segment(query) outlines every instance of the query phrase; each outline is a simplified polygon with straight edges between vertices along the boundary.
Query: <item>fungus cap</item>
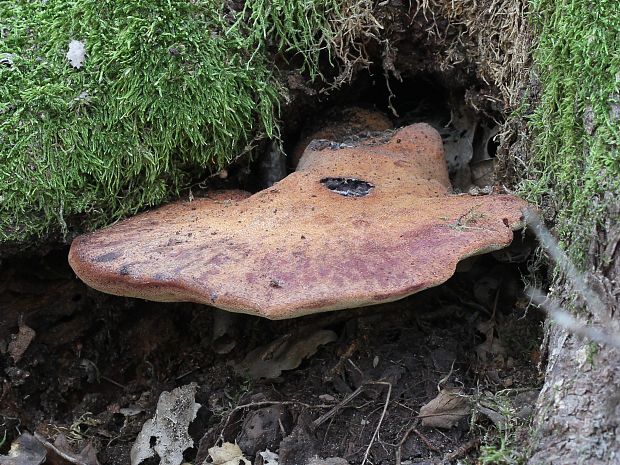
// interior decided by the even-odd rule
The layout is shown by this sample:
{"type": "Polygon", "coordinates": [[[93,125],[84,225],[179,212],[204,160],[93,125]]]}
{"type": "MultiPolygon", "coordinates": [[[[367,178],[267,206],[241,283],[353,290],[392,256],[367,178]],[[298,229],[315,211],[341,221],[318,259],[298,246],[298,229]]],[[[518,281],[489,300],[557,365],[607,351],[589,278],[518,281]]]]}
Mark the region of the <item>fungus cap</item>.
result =
{"type": "Polygon", "coordinates": [[[504,248],[512,241],[513,230],[523,227],[522,212],[527,203],[513,195],[451,195],[441,139],[436,131],[426,124],[416,124],[354,147],[333,147],[328,144],[310,144],[300,161],[298,170],[268,189],[245,198],[237,192],[229,198],[222,194],[215,200],[209,198],[178,202],[136,216],[101,230],[78,237],[72,244],[68,261],[82,281],[103,292],[160,301],[188,301],[206,304],[230,311],[258,315],[272,319],[292,318],[312,313],[364,306],[396,300],[447,281],[453,274],[459,259],[504,248]]]}

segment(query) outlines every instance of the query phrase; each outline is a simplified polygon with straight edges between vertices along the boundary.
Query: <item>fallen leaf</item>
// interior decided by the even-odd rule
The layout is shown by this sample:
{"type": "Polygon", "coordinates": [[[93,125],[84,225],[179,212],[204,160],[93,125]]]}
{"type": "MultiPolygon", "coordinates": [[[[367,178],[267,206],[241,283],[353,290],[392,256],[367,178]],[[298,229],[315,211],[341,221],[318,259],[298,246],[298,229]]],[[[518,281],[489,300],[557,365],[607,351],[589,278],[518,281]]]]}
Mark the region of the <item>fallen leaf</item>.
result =
{"type": "Polygon", "coordinates": [[[214,465],[251,465],[251,462],[244,457],[242,452],[238,445],[236,444],[226,442],[219,446],[215,446],[208,449],[212,462],[206,462],[214,465]]]}
{"type": "Polygon", "coordinates": [[[253,456],[257,454],[260,450],[264,450],[269,447],[276,447],[282,440],[283,431],[290,431],[291,427],[292,419],[289,412],[284,406],[278,405],[274,405],[252,411],[245,417],[241,430],[237,436],[235,441],[244,452],[253,456]]]}
{"type": "Polygon", "coordinates": [[[293,337],[289,335],[281,337],[265,346],[260,347],[250,352],[241,363],[234,366],[236,373],[256,379],[264,378],[268,379],[277,378],[284,371],[293,369],[298,367],[304,359],[314,354],[320,346],[338,340],[335,332],[327,330],[320,330],[303,337],[293,337]]]}
{"type": "Polygon", "coordinates": [[[506,350],[500,339],[495,332],[496,324],[494,318],[485,322],[480,322],[477,326],[478,331],[479,331],[485,335],[485,341],[477,346],[475,349],[478,359],[483,363],[491,361],[499,356],[502,360],[506,353],[506,350]]]}
{"type": "Polygon", "coordinates": [[[22,433],[11,445],[8,455],[4,456],[5,455],[0,456],[0,465],[38,465],[44,462],[46,458],[46,450],[42,443],[29,433],[22,433]]]}
{"type": "Polygon", "coordinates": [[[458,423],[462,418],[466,418],[470,413],[470,408],[468,399],[462,395],[459,389],[442,389],[437,396],[426,404],[421,407],[419,416],[422,420],[422,425],[436,428],[449,429],[458,423]]]}
{"type": "Polygon", "coordinates": [[[213,316],[212,331],[212,346],[214,351],[219,354],[227,354],[236,346],[237,340],[236,335],[238,331],[237,321],[240,315],[226,311],[213,308],[212,312],[213,316]]]}
{"type": "Polygon", "coordinates": [[[154,417],[146,421],[142,429],[133,445],[130,453],[131,465],[137,465],[156,454],[160,457],[160,465],[180,465],[183,461],[183,452],[194,445],[193,441],[188,432],[189,425],[195,418],[200,407],[195,401],[195,395],[197,387],[196,382],[177,388],[170,392],[165,391],[161,393],[154,417]]]}
{"type": "Polygon", "coordinates": [[[273,452],[272,452],[268,449],[264,450],[266,451],[259,452],[259,454],[262,459],[262,461],[263,465],[278,465],[279,455],[273,452]]]}
{"type": "Polygon", "coordinates": [[[13,340],[8,345],[8,352],[15,364],[19,361],[28,348],[35,337],[36,333],[33,329],[28,326],[21,321],[19,323],[19,329],[17,334],[13,336],[13,340]]]}

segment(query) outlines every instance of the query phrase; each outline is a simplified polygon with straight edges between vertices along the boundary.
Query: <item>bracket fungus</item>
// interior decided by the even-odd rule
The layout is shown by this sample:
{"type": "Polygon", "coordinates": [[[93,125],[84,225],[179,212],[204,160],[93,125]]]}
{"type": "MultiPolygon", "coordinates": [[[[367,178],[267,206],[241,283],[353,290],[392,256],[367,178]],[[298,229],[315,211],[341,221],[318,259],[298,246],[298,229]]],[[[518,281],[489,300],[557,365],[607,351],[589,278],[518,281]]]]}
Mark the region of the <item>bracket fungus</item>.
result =
{"type": "Polygon", "coordinates": [[[426,124],[417,124],[347,147],[316,141],[310,144],[299,163],[297,170],[270,188],[247,197],[237,191],[231,195],[177,202],[136,216],[112,226],[74,239],[68,261],[82,281],[103,292],[158,301],[192,301],[228,310],[277,319],[393,301],[445,282],[452,276],[460,259],[500,249],[512,242],[513,231],[523,227],[522,211],[528,204],[514,195],[452,195],[439,133],[426,124]]]}

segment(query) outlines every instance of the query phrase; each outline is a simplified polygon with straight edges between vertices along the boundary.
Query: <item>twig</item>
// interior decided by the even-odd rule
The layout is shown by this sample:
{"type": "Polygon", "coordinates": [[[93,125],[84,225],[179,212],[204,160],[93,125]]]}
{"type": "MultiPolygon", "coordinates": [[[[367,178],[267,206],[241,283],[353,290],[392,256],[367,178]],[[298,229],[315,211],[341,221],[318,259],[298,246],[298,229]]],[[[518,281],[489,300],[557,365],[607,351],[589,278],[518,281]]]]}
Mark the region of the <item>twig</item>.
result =
{"type": "Polygon", "coordinates": [[[254,402],[237,406],[228,412],[226,419],[220,433],[219,440],[224,441],[223,435],[226,428],[229,424],[233,414],[240,410],[259,407],[277,405],[292,405],[305,407],[310,409],[315,408],[329,408],[332,407],[324,404],[314,405],[307,404],[302,402],[294,401],[262,401],[258,402],[254,402]]]}
{"type": "Polygon", "coordinates": [[[458,448],[454,451],[445,455],[441,462],[441,465],[447,465],[451,462],[467,454],[471,450],[477,447],[480,442],[480,438],[473,438],[458,448]]]}
{"type": "Polygon", "coordinates": [[[434,452],[438,453],[441,451],[431,443],[429,439],[420,432],[417,428],[413,428],[413,431],[418,437],[425,445],[428,449],[434,452]]]}
{"type": "Polygon", "coordinates": [[[365,385],[362,385],[350,394],[344,399],[329,411],[315,420],[312,425],[314,430],[320,426],[326,421],[335,415],[338,411],[349,403],[359,395],[364,389],[365,385]]]}
{"type": "Polygon", "coordinates": [[[391,383],[384,381],[377,381],[367,384],[380,384],[388,386],[388,391],[386,396],[386,400],[384,404],[383,410],[376,428],[365,452],[361,465],[365,465],[367,461],[370,450],[378,434],[385,416],[389,403],[391,397],[392,385],[391,383]]]}
{"type": "Polygon", "coordinates": [[[41,433],[35,432],[34,435],[37,440],[47,449],[52,451],[66,461],[72,464],[77,465],[89,465],[88,460],[84,459],[80,456],[76,456],[68,453],[62,450],[54,444],[50,443],[41,433]]]}
{"type": "Polygon", "coordinates": [[[417,419],[414,423],[405,433],[398,444],[396,452],[396,458],[395,465],[401,465],[402,453],[402,447],[410,435],[411,433],[415,433],[418,437],[425,445],[428,449],[439,454],[440,450],[431,443],[417,428],[419,421],[417,419]]]}
{"type": "MultiPolygon", "coordinates": [[[[590,307],[592,313],[602,318],[606,318],[605,311],[606,307],[593,290],[587,285],[585,277],[578,271],[571,261],[561,249],[549,231],[544,225],[536,213],[526,209],[524,215],[527,223],[532,229],[543,247],[573,286],[585,301],[586,306],[590,307]]],[[[532,301],[544,310],[561,326],[573,333],[602,344],[620,348],[620,333],[604,331],[577,319],[563,309],[554,299],[550,298],[537,288],[527,286],[526,293],[532,301]]]]}
{"type": "Polygon", "coordinates": [[[416,427],[418,422],[418,420],[416,420],[413,425],[409,428],[407,430],[399,442],[396,450],[395,457],[395,465],[401,465],[402,450],[402,446],[416,427]]]}
{"type": "Polygon", "coordinates": [[[438,392],[441,392],[441,389],[442,385],[446,383],[454,372],[454,365],[456,361],[456,357],[455,359],[453,359],[449,373],[438,381],[437,386],[438,392]]]}
{"type": "Polygon", "coordinates": [[[196,367],[183,373],[175,378],[176,381],[178,381],[187,376],[188,376],[193,373],[200,369],[200,367],[196,367]]]}
{"type": "Polygon", "coordinates": [[[594,310],[593,313],[603,316],[605,314],[604,310],[606,307],[599,298],[586,283],[586,279],[576,268],[571,261],[557,243],[549,231],[544,225],[538,215],[529,209],[524,212],[524,217],[527,223],[532,229],[540,243],[556,264],[574,286],[576,291],[580,293],[588,306],[594,310]]]}
{"type": "Polygon", "coordinates": [[[127,390],[127,387],[124,385],[106,376],[101,375],[100,377],[101,379],[110,383],[124,390],[127,390]]]}
{"type": "Polygon", "coordinates": [[[553,318],[556,323],[573,333],[595,342],[620,349],[620,335],[614,333],[610,334],[604,331],[575,318],[569,313],[562,309],[554,300],[547,297],[546,295],[536,288],[528,287],[525,291],[532,301],[544,310],[553,318]]]}
{"type": "Polygon", "coordinates": [[[329,371],[323,378],[324,382],[328,382],[333,380],[342,370],[342,366],[344,365],[345,361],[349,359],[358,349],[359,343],[357,339],[356,339],[349,343],[344,352],[343,352],[335,366],[329,370],[329,371]]]}

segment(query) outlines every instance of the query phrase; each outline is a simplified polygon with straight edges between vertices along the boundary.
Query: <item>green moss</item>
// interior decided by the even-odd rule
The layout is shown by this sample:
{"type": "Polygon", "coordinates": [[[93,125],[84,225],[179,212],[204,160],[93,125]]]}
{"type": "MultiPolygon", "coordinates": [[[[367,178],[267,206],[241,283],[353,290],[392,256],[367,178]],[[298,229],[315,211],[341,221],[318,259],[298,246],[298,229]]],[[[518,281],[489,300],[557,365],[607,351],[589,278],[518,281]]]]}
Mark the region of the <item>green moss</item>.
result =
{"type": "Polygon", "coordinates": [[[589,364],[591,368],[595,368],[596,360],[598,353],[599,355],[600,347],[596,342],[588,342],[586,346],[586,360],[588,364],[589,364]]]}
{"type": "Polygon", "coordinates": [[[534,58],[542,89],[541,101],[531,121],[534,134],[534,153],[530,161],[528,179],[522,183],[521,190],[530,200],[552,208],[557,214],[556,223],[562,242],[567,245],[575,262],[582,264],[595,226],[605,221],[609,204],[617,201],[620,190],[620,121],[613,111],[620,111],[620,11],[616,0],[585,1],[581,0],[532,0],[531,13],[535,29],[539,36],[534,58]]]}
{"type": "Polygon", "coordinates": [[[0,2],[1,58],[9,59],[0,68],[0,241],[23,240],[65,227],[65,220],[79,215],[93,228],[158,203],[175,194],[189,182],[190,175],[204,174],[228,164],[256,135],[277,136],[278,105],[282,97],[269,52],[279,51],[302,55],[306,70],[316,75],[319,51],[333,48],[333,38],[340,36],[333,19],[346,15],[347,3],[332,0],[248,1],[244,11],[234,11],[218,0],[186,0],[117,2],[109,0],[9,0],[0,2]],[[70,40],[78,40],[86,44],[86,60],[82,69],[73,69],[65,57],[70,40]]]}

